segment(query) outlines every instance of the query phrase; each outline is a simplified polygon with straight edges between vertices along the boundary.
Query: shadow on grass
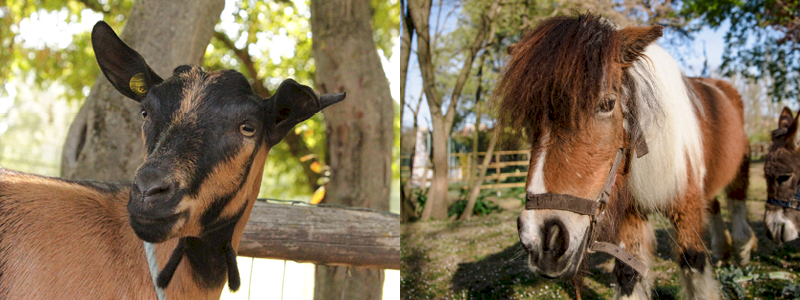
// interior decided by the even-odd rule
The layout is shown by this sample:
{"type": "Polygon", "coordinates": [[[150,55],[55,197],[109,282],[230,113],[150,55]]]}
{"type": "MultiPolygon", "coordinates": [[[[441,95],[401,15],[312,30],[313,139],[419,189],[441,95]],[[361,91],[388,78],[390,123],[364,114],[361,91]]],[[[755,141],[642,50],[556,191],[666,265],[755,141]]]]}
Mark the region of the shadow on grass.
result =
{"type": "Polygon", "coordinates": [[[401,299],[432,299],[436,297],[435,291],[431,288],[430,284],[426,281],[426,272],[423,272],[426,265],[430,260],[424,252],[418,248],[414,247],[409,249],[410,253],[403,253],[401,270],[403,275],[401,278],[401,299]]]}
{"type": "MultiPolygon", "coordinates": [[[[558,286],[569,294],[569,298],[575,298],[575,291],[571,282],[566,281],[545,279],[532,273],[526,265],[527,256],[520,243],[516,244],[501,251],[488,256],[475,262],[460,263],[451,280],[451,289],[455,295],[464,295],[464,299],[519,299],[518,290],[530,290],[530,287],[535,287],[545,284],[553,284],[558,286]]],[[[606,299],[595,291],[584,286],[581,291],[582,299],[606,299]]]]}

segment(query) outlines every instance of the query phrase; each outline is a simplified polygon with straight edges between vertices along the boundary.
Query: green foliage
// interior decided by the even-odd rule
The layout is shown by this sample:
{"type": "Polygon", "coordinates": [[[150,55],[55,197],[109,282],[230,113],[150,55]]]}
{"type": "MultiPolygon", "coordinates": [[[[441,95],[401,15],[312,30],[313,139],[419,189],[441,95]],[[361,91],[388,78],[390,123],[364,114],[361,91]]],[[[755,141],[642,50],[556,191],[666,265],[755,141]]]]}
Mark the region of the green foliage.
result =
{"type": "Polygon", "coordinates": [[[740,283],[741,279],[752,278],[754,275],[750,267],[742,269],[732,265],[717,269],[717,277],[720,283],[720,287],[722,291],[722,295],[727,299],[744,299],[748,297],[747,291],[740,283]]]}
{"type": "MultiPolygon", "coordinates": [[[[480,191],[473,210],[473,215],[480,216],[488,215],[494,212],[499,212],[504,211],[498,205],[490,201],[486,200],[487,196],[493,195],[494,191],[488,189],[480,191]]],[[[453,215],[460,216],[464,211],[468,203],[467,199],[469,191],[468,189],[461,189],[461,196],[462,200],[459,200],[449,206],[448,211],[448,217],[453,215]]]]}
{"type": "Polygon", "coordinates": [[[788,299],[800,299],[800,285],[795,284],[788,280],[792,275],[787,276],[785,272],[777,272],[769,273],[759,272],[755,267],[749,266],[742,268],[732,265],[716,269],[716,274],[719,281],[723,297],[726,299],[788,299]]]}
{"type": "MultiPolygon", "coordinates": [[[[99,10],[93,13],[80,1],[67,1],[41,0],[37,1],[11,0],[0,4],[0,42],[4,50],[0,52],[0,84],[2,93],[8,95],[5,84],[16,78],[24,80],[30,76],[41,90],[55,83],[65,86],[64,97],[70,101],[82,100],[86,96],[98,73],[99,69],[96,65],[93,52],[91,49],[89,32],[81,32],[70,36],[68,28],[75,28],[85,17],[94,18],[101,17],[118,31],[126,19],[126,16],[133,4],[132,0],[109,0],[106,5],[89,8],[99,10]],[[66,40],[30,41],[24,40],[19,36],[21,29],[30,28],[30,20],[39,18],[56,20],[54,30],[65,33],[58,37],[67,37],[66,40]]],[[[53,35],[43,35],[51,39],[53,35]]]]}
{"type": "Polygon", "coordinates": [[[411,192],[416,194],[417,201],[418,203],[417,208],[416,206],[417,210],[414,214],[418,216],[421,215],[423,209],[427,200],[427,189],[425,188],[421,188],[419,189],[415,189],[415,190],[411,192]]]}
{"type": "Polygon", "coordinates": [[[371,5],[373,9],[372,24],[374,32],[373,37],[376,43],[377,48],[383,52],[388,59],[393,55],[392,50],[394,42],[399,35],[400,13],[400,4],[398,0],[371,0],[371,5]]]}
{"type": "Polygon", "coordinates": [[[680,13],[684,18],[700,20],[694,26],[706,25],[717,29],[726,20],[730,22],[730,29],[726,34],[721,69],[724,75],[729,77],[738,73],[751,80],[769,76],[774,79],[769,95],[775,103],[784,99],[796,101],[800,87],[800,36],[795,29],[800,19],[796,13],[800,8],[800,1],[764,0],[717,0],[713,1],[701,0],[686,0],[680,13]]]}

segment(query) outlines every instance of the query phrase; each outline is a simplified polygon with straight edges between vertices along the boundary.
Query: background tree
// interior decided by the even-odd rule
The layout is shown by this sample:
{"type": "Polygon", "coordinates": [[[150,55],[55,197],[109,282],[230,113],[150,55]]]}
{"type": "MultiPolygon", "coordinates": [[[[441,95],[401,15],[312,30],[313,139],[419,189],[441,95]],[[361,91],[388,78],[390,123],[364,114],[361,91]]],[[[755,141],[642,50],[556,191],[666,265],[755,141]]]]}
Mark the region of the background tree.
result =
{"type": "Polygon", "coordinates": [[[423,88],[431,115],[432,130],[433,136],[432,143],[433,157],[432,155],[434,173],[431,187],[428,193],[428,200],[425,205],[421,218],[426,220],[430,218],[439,220],[447,217],[447,190],[448,186],[447,177],[448,169],[447,154],[447,141],[455,115],[455,111],[461,92],[470,72],[475,56],[483,45],[489,33],[492,21],[501,6],[501,1],[497,0],[485,8],[485,13],[478,26],[477,32],[468,49],[457,81],[451,93],[448,105],[444,106],[440,93],[437,89],[431,48],[429,27],[431,6],[431,0],[417,0],[409,2],[409,8],[417,37],[417,54],[423,79],[423,88]]]}
{"type": "MultiPolygon", "coordinates": [[[[347,101],[326,111],[326,121],[332,174],[327,197],[323,202],[388,211],[391,176],[394,108],[385,74],[382,69],[372,37],[371,13],[368,0],[311,0],[311,22],[314,39],[313,48],[318,70],[316,74],[316,86],[323,93],[347,92],[347,101]]],[[[343,299],[380,299],[382,295],[383,271],[379,270],[320,265],[316,267],[315,286],[315,299],[330,299],[334,296],[343,299]]]]}
{"type": "Polygon", "coordinates": [[[696,0],[685,0],[679,14],[689,20],[697,20],[690,30],[705,26],[718,29],[727,20],[730,24],[730,28],[725,35],[725,47],[722,64],[720,68],[723,75],[729,77],[739,73],[746,79],[755,80],[768,76],[773,79],[769,94],[773,101],[789,100],[797,101],[800,88],[800,19],[800,2],[783,0],[760,0],[738,1],[716,0],[712,1],[696,0]]]}

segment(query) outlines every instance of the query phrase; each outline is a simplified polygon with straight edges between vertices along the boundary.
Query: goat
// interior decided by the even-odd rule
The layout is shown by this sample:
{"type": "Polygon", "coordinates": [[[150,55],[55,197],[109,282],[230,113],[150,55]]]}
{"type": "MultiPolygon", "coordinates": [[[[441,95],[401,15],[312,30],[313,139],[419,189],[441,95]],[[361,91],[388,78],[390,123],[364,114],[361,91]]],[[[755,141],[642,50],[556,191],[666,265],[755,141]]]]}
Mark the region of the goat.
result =
{"type": "Polygon", "coordinates": [[[195,66],[178,66],[170,78],[161,79],[137,52],[126,45],[107,24],[101,21],[94,26],[91,38],[97,61],[104,75],[119,92],[141,104],[143,121],[142,129],[145,151],[145,161],[137,170],[133,183],[129,185],[64,179],[26,174],[0,168],[0,299],[55,299],[65,297],[80,299],[154,299],[155,292],[142,241],[153,243],[160,273],[157,280],[169,299],[218,299],[227,280],[232,291],[239,288],[239,276],[235,257],[242,234],[259,191],[265,160],[269,151],[296,125],[328,106],[344,99],[346,94],[326,94],[318,97],[312,89],[289,79],[282,82],[271,98],[263,99],[255,94],[242,74],[233,70],[206,72],[195,66]]]}

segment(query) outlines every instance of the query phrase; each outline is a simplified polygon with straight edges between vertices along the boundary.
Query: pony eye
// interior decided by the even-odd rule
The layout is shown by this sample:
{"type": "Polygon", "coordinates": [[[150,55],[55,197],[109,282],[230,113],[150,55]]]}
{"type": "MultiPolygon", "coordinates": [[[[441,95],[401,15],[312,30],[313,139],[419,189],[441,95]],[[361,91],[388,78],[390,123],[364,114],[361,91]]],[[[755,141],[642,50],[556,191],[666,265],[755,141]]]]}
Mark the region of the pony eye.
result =
{"type": "Polygon", "coordinates": [[[610,112],[614,109],[616,100],[606,98],[602,101],[598,107],[598,111],[601,113],[606,113],[610,112]]]}
{"type": "Polygon", "coordinates": [[[148,114],[143,108],[141,111],[141,114],[143,118],[147,118],[148,114]]]}
{"type": "Polygon", "coordinates": [[[255,127],[249,124],[242,124],[239,126],[239,130],[241,134],[247,137],[250,137],[254,135],[256,130],[255,127]]]}
{"type": "Polygon", "coordinates": [[[776,177],[776,181],[779,185],[782,184],[786,183],[791,178],[792,174],[781,174],[776,177]]]}

